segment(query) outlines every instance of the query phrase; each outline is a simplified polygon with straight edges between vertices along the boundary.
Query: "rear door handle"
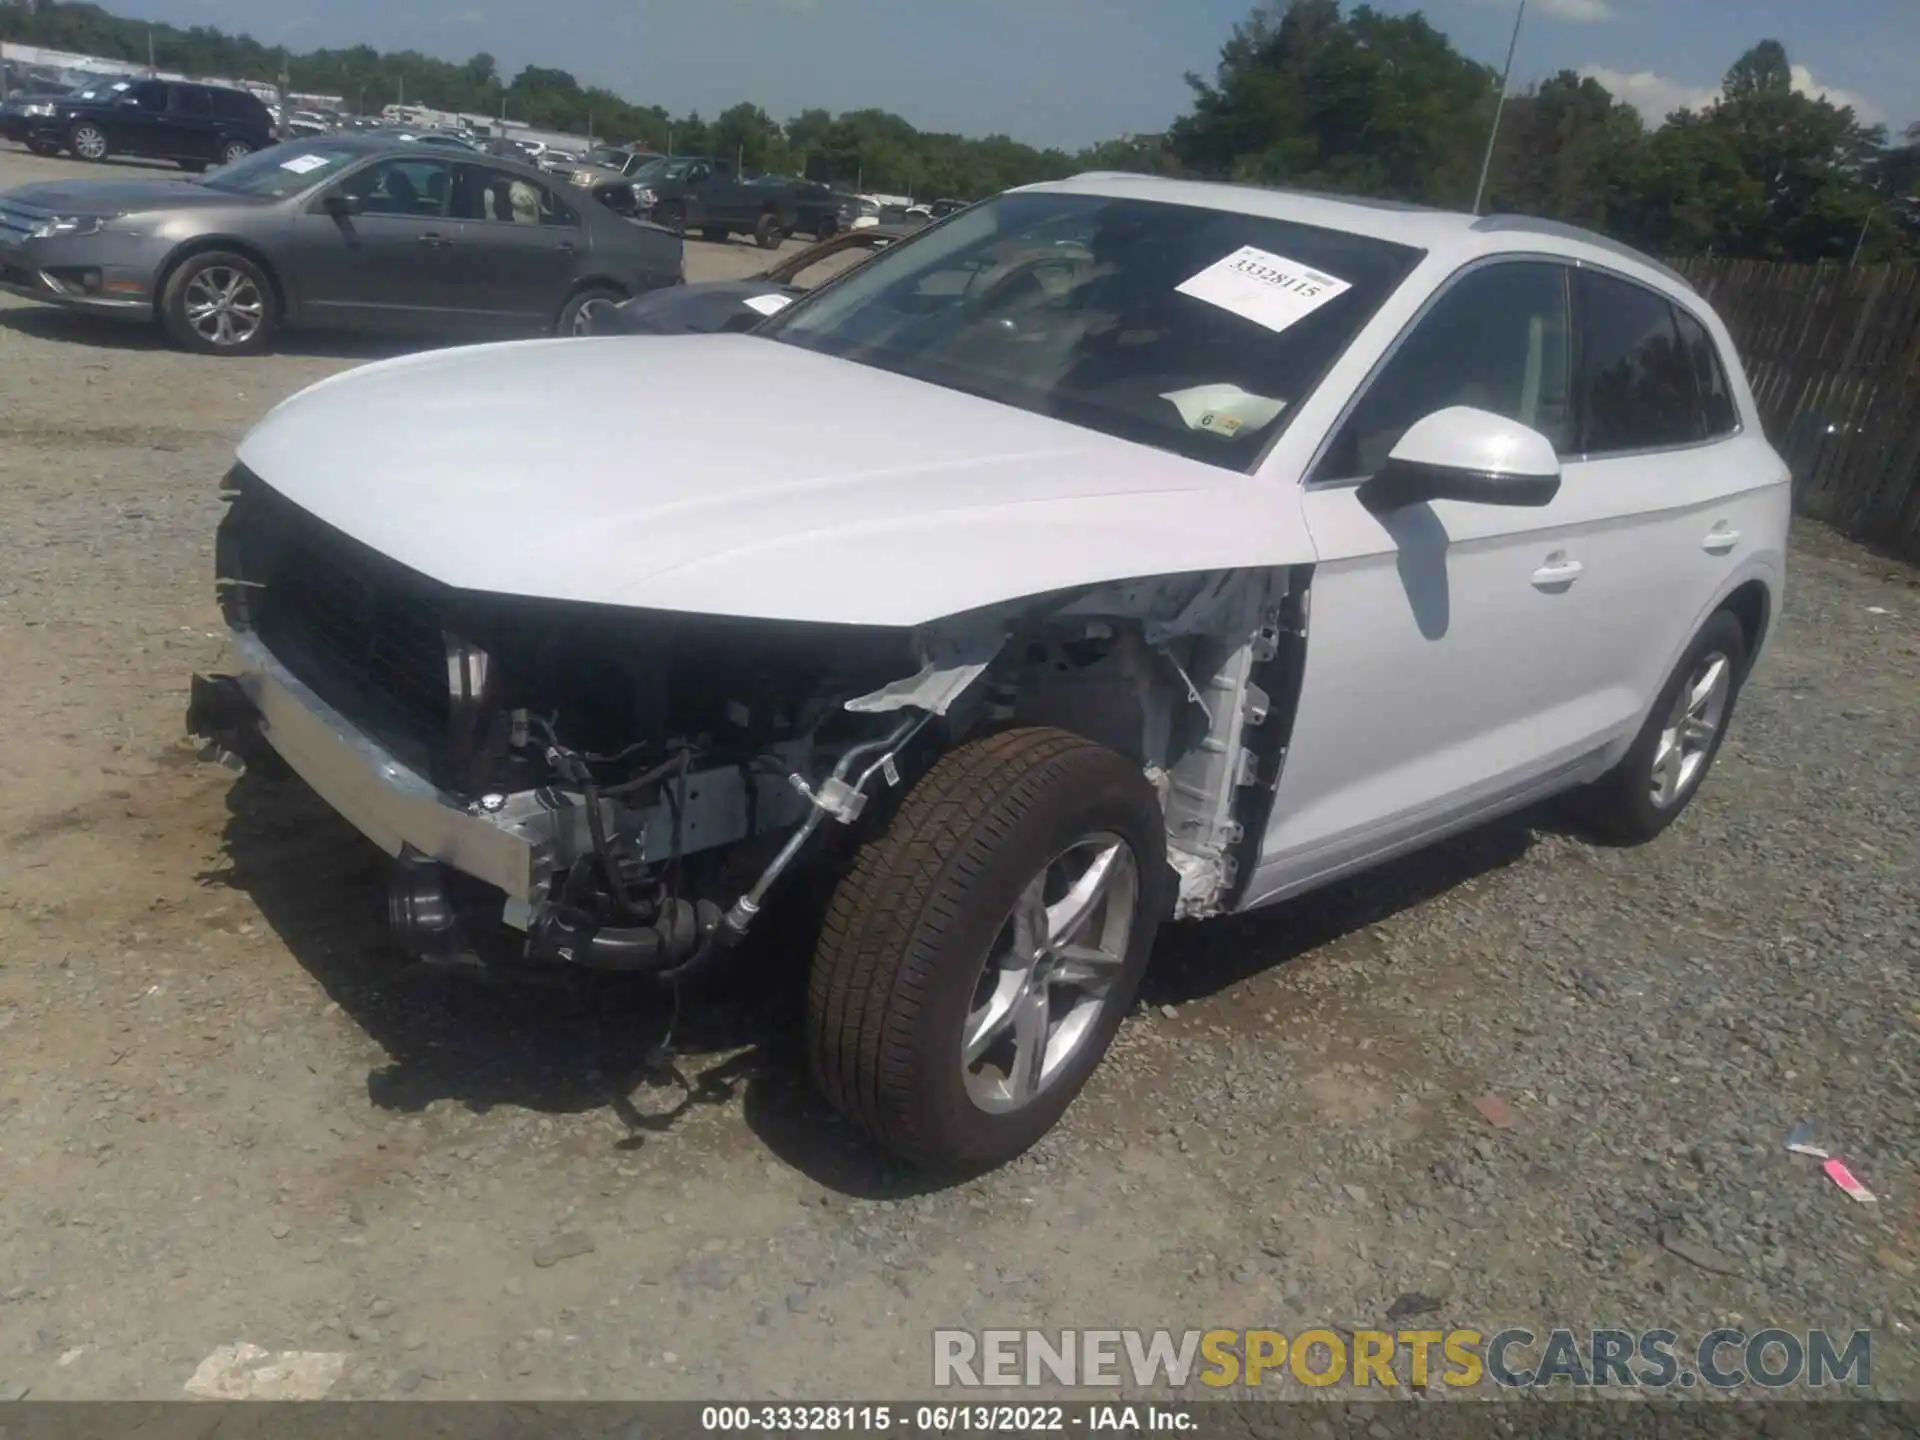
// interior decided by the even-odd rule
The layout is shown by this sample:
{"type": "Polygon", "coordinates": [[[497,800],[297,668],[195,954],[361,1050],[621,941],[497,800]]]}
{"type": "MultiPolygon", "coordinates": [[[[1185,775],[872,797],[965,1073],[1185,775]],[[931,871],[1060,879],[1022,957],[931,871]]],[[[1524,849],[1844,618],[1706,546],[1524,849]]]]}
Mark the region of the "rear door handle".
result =
{"type": "Polygon", "coordinates": [[[1569,585],[1583,573],[1584,567],[1581,562],[1555,554],[1532,573],[1531,582],[1537,589],[1548,590],[1563,588],[1569,585]]]}
{"type": "Polygon", "coordinates": [[[577,251],[577,247],[573,242],[565,241],[560,241],[557,246],[558,252],[568,255],[574,255],[577,251]]]}
{"type": "Polygon", "coordinates": [[[436,232],[425,232],[418,237],[420,244],[433,248],[448,248],[452,243],[451,239],[436,232]]]}
{"type": "Polygon", "coordinates": [[[1722,524],[1716,526],[1701,542],[1703,549],[1710,554],[1721,555],[1727,554],[1735,548],[1741,539],[1741,533],[1722,524]]]}

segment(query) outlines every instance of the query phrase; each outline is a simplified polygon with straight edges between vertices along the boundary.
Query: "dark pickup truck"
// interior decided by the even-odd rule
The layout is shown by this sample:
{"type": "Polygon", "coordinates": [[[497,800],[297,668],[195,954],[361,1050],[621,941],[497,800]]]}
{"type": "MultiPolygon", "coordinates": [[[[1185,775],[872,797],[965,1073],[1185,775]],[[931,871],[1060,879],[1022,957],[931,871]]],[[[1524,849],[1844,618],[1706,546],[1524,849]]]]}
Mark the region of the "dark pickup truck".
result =
{"type": "Polygon", "coordinates": [[[743,179],[730,161],[684,156],[650,162],[632,176],[636,200],[654,222],[683,235],[696,231],[708,240],[724,240],[735,233],[750,235],[764,249],[774,249],[797,228],[797,198],[792,184],[769,177],[743,179]]]}

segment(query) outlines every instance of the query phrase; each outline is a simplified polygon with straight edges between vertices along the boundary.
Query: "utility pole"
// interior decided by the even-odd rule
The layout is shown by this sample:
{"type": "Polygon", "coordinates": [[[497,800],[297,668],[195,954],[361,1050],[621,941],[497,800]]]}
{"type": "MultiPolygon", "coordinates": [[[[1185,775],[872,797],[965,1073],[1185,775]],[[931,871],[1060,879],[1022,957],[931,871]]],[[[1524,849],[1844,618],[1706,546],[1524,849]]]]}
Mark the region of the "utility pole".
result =
{"type": "Polygon", "coordinates": [[[147,32],[148,65],[150,78],[157,74],[157,68],[155,62],[155,49],[153,27],[149,24],[147,32]]]}
{"type": "Polygon", "coordinates": [[[1526,8],[1526,0],[1519,0],[1505,64],[1501,75],[1500,88],[1471,212],[1477,216],[1480,212],[1489,175],[1519,36],[1526,8]]]}

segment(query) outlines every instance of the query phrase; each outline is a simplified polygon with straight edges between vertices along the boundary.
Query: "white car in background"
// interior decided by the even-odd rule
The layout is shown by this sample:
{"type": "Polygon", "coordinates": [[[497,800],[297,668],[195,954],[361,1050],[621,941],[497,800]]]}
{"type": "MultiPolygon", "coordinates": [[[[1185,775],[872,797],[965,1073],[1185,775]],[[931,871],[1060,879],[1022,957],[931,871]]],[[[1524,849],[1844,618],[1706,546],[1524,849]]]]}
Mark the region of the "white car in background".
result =
{"type": "Polygon", "coordinates": [[[706,969],[783,893],[796,909],[769,930],[810,973],[804,1028],[821,1089],[884,1148],[939,1167],[1003,1162],[1049,1130],[1081,1088],[1130,1006],[1160,923],[1257,909],[1562,791],[1609,837],[1649,841],[1695,796],[1780,607],[1790,490],[1721,321],[1685,280],[1647,257],[1562,225],[1103,173],[1012,192],[961,211],[740,334],[562,340],[420,354],[339,374],[282,403],[241,443],[217,563],[241,673],[196,683],[196,728],[267,761],[269,748],[396,860],[389,913],[409,949],[449,962],[645,971],[676,983],[706,969]],[[554,463],[529,463],[525,437],[547,433],[552,394],[597,417],[554,463]],[[824,888],[824,910],[806,919],[804,874],[824,888]]]}

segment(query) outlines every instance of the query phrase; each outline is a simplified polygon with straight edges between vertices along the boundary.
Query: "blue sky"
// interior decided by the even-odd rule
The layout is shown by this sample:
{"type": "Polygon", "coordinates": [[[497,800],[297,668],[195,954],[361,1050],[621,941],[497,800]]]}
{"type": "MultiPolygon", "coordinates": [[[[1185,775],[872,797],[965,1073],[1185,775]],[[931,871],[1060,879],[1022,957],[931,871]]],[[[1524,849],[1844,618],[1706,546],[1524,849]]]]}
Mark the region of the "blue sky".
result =
{"type": "MultiPolygon", "coordinates": [[[[806,106],[889,108],[924,128],[983,134],[998,130],[1035,143],[1074,147],[1123,132],[1159,130],[1187,104],[1184,71],[1212,72],[1222,42],[1253,0],[541,0],[236,0],[104,0],[117,13],[248,30],[264,41],[305,48],[366,42],[385,49],[412,48],[458,60],[484,49],[509,73],[528,62],[558,67],[642,102],[711,114],[742,98],[757,101],[782,120],[806,106]]],[[[1920,118],[1920,0],[1530,0],[1515,69],[1518,83],[1564,68],[1589,70],[1655,118],[1676,103],[1698,103],[1747,44],[1769,36],[1785,42],[1802,83],[1897,129],[1920,118]]],[[[1382,0],[1387,11],[1421,9],[1468,54],[1497,65],[1504,55],[1516,0],[1434,0],[1419,6],[1382,0]]]]}

